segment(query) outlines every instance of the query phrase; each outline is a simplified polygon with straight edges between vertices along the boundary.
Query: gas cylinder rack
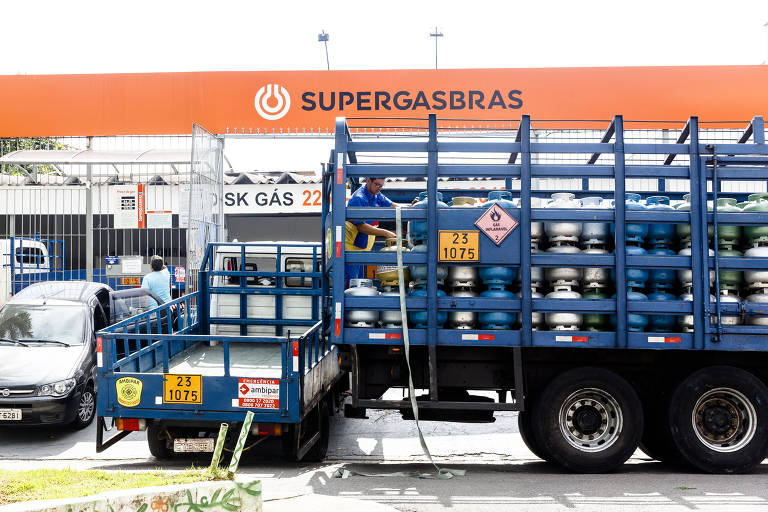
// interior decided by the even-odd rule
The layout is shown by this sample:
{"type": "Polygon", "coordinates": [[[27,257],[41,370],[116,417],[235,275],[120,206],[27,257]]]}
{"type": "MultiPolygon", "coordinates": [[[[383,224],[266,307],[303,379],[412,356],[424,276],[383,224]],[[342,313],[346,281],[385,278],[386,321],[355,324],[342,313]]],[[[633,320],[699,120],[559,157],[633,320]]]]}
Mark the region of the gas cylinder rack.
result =
{"type": "MultiPolygon", "coordinates": [[[[729,371],[746,373],[759,384],[757,393],[768,399],[768,327],[752,321],[752,325],[726,325],[722,319],[737,316],[747,319],[768,314],[766,303],[720,301],[721,270],[768,271],[768,257],[718,257],[718,236],[711,256],[707,230],[729,225],[768,226],[768,213],[718,213],[718,208],[707,211],[708,200],[717,206],[724,180],[764,182],[768,179],[768,157],[762,117],[754,117],[739,140],[712,144],[701,142],[699,120],[691,116],[675,142],[625,140],[625,122],[620,115],[607,122],[602,138],[594,141],[532,142],[532,120],[523,115],[514,136],[506,142],[441,138],[436,115],[429,115],[421,137],[399,137],[395,140],[354,139],[346,118],[336,119],[335,145],[323,181],[323,236],[328,260],[325,269],[332,283],[327,310],[330,340],[341,348],[342,364],[352,371],[352,397],[346,415],[364,418],[366,408],[398,408],[408,417],[405,401],[381,398],[391,388],[408,388],[408,369],[405,364],[402,329],[346,326],[345,315],[349,310],[400,310],[397,296],[346,296],[344,292],[344,265],[396,265],[396,254],[391,251],[344,251],[345,222],[374,221],[394,223],[396,208],[347,208],[347,189],[366,177],[426,178],[426,208],[402,207],[402,222],[427,222],[427,251],[403,253],[403,264],[427,266],[426,294],[405,298],[407,311],[427,311],[427,328],[409,328],[411,371],[423,419],[492,421],[493,410],[519,410],[522,436],[534,452],[579,472],[606,471],[624,462],[639,444],[659,459],[681,455],[701,469],[716,472],[745,471],[760,462],[743,454],[755,449],[768,456],[768,432],[762,410],[742,420],[743,424],[761,422],[739,445],[723,448],[713,425],[705,424],[689,435],[715,456],[697,455],[672,420],[667,424],[669,400],[685,400],[683,387],[702,377],[715,382],[729,371]],[[624,390],[638,398],[622,403],[624,432],[612,434],[593,446],[586,424],[573,428],[570,417],[562,420],[563,448],[553,445],[538,429],[551,416],[557,428],[558,412],[549,412],[542,395],[552,402],[557,389],[589,389],[608,379],[616,396],[624,390]],[[518,207],[503,207],[501,242],[478,220],[488,209],[438,207],[438,178],[460,179],[478,177],[503,178],[518,207]],[[531,251],[531,222],[601,222],[613,224],[612,252],[604,254],[562,254],[531,251]],[[438,292],[438,266],[459,262],[463,265],[518,267],[519,297],[450,297],[438,292]],[[564,267],[612,269],[615,297],[606,299],[532,298],[531,269],[564,267]],[[692,272],[691,300],[628,300],[628,269],[669,269],[692,272]],[[627,254],[627,227],[636,223],[690,225],[689,254],[627,254]],[[532,198],[544,195],[530,186],[534,178],[581,178],[585,186],[576,196],[599,195],[615,201],[612,209],[531,208],[532,198]],[[663,194],[679,200],[681,193],[664,192],[664,179],[688,181],[690,210],[637,210],[625,208],[626,182],[633,177],[659,181],[657,190],[640,191],[642,196],[663,194]],[[613,326],[604,331],[533,330],[532,313],[599,313],[614,317],[613,326]],[[509,312],[521,320],[510,329],[450,329],[438,324],[441,316],[452,311],[509,312]],[[629,314],[693,317],[691,331],[653,332],[627,327],[629,314]],[[474,259],[440,261],[438,254],[448,242],[445,233],[476,232],[474,259]],[[506,163],[453,163],[442,154],[505,154],[506,163]],[[589,177],[614,179],[615,190],[588,191],[589,177]],[[569,155],[569,160],[535,159],[533,155],[569,155]],[[410,154],[409,164],[393,155],[410,154]],[[711,289],[706,278],[712,271],[715,278],[711,289]],[[370,162],[361,155],[378,155],[370,162]]],[[[598,417],[615,405],[610,391],[597,398],[598,417]]],[[[446,195],[478,195],[480,191],[452,190],[439,182],[446,195]]],[[[694,401],[695,414],[715,403],[694,401]]],[[[746,394],[736,382],[734,396],[746,394]]],[[[742,199],[744,192],[727,195],[742,199]]],[[[727,376],[722,388],[731,389],[727,376]]]]}

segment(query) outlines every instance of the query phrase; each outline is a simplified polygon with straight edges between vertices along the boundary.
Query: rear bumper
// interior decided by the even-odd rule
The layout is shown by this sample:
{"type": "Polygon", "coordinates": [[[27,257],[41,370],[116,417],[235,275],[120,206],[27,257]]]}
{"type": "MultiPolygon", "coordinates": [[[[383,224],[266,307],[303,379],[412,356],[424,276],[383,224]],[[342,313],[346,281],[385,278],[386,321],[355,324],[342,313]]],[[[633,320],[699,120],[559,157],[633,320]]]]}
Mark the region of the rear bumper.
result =
{"type": "Polygon", "coordinates": [[[22,416],[20,421],[0,421],[0,427],[31,426],[37,425],[66,424],[71,423],[75,418],[81,394],[79,390],[75,389],[68,396],[59,398],[49,397],[35,397],[0,400],[0,409],[20,409],[22,416]]]}

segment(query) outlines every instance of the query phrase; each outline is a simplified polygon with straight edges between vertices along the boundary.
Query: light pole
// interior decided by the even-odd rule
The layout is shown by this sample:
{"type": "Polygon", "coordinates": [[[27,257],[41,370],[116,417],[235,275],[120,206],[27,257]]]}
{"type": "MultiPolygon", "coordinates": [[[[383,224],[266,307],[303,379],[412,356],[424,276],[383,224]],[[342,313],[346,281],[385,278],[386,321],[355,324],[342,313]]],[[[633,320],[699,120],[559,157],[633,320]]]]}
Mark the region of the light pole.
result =
{"type": "Polygon", "coordinates": [[[438,69],[438,62],[437,58],[438,50],[438,39],[439,37],[443,37],[443,33],[438,31],[438,27],[435,27],[435,31],[432,33],[430,33],[430,37],[434,37],[435,39],[435,69],[438,69]]]}
{"type": "Polygon", "coordinates": [[[318,41],[324,43],[326,56],[327,70],[330,70],[327,43],[329,39],[329,34],[322,30],[320,34],[318,34],[318,41]]]}

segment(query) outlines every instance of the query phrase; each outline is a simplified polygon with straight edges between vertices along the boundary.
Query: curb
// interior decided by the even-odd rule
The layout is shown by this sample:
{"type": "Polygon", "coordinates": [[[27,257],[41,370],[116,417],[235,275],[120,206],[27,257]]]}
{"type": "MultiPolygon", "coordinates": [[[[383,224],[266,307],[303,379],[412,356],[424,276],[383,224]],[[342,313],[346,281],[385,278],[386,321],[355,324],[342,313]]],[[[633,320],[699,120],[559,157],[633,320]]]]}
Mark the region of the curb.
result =
{"type": "Polygon", "coordinates": [[[17,503],[0,507],[0,512],[168,512],[192,510],[204,510],[208,512],[233,512],[237,511],[262,512],[261,481],[237,482],[226,480],[223,481],[205,482],[112,491],[84,497],[17,503]]]}

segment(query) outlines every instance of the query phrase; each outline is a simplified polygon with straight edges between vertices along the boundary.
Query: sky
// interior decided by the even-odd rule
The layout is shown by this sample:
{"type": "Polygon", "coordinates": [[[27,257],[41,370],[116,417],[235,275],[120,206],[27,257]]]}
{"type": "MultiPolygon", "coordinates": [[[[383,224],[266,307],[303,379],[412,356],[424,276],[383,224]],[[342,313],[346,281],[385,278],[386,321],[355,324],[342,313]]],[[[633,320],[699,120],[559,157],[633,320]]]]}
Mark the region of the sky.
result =
{"type": "MultiPolygon", "coordinates": [[[[320,70],[326,68],[326,53],[317,36],[323,30],[329,34],[328,51],[331,70],[400,69],[426,69],[435,67],[435,28],[444,35],[438,39],[438,67],[443,68],[491,68],[761,64],[768,61],[768,0],[630,1],[571,0],[505,1],[476,0],[298,1],[161,0],[59,1],[41,0],[27,1],[2,2],[4,52],[0,58],[0,75],[212,71],[320,70]]],[[[301,151],[295,151],[296,142],[269,139],[252,142],[227,140],[226,153],[237,170],[319,169],[319,162],[328,157],[329,140],[301,141],[301,151]]]]}
{"type": "Polygon", "coordinates": [[[65,1],[36,0],[32,2],[2,2],[4,52],[0,61],[0,74],[41,74],[204,71],[310,70],[326,68],[325,49],[316,37],[322,29],[329,34],[328,50],[331,70],[432,68],[435,64],[435,39],[428,35],[436,28],[445,35],[438,40],[438,67],[443,68],[487,68],[742,64],[760,64],[768,60],[768,0],[633,1],[560,0],[517,1],[418,1],[228,1],[205,2],[193,0],[65,1]]]}

